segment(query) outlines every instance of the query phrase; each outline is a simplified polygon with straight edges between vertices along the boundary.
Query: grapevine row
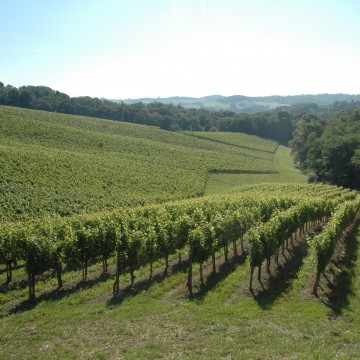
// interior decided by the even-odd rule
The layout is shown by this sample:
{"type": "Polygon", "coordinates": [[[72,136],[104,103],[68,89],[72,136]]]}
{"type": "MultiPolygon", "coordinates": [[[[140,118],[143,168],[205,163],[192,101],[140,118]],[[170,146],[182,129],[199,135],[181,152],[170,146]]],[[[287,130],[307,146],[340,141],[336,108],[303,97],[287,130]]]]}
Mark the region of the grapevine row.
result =
{"type": "Polygon", "coordinates": [[[333,204],[324,198],[301,201],[300,203],[274,216],[267,222],[258,224],[252,231],[250,243],[250,282],[249,289],[252,290],[253,275],[255,267],[258,267],[258,276],[259,282],[261,277],[261,269],[263,261],[266,260],[267,267],[267,271],[270,272],[270,265],[271,257],[275,256],[276,263],[278,260],[280,247],[284,255],[285,242],[287,247],[289,238],[290,238],[299,231],[304,230],[308,223],[319,221],[331,215],[333,204]]]}
{"type": "MultiPolygon", "coordinates": [[[[102,257],[104,273],[107,271],[107,261],[112,254],[117,253],[117,267],[114,293],[119,291],[118,281],[120,273],[129,272],[131,276],[131,285],[134,280],[134,271],[140,267],[148,264],[152,266],[153,262],[164,258],[167,269],[169,256],[191,246],[194,250],[194,257],[199,245],[194,245],[198,239],[194,236],[196,229],[203,227],[205,223],[217,221],[217,235],[222,228],[219,222],[222,216],[224,223],[232,221],[237,226],[236,220],[228,220],[230,214],[238,215],[235,209],[240,209],[245,203],[248,207],[244,211],[244,218],[249,217],[249,223],[253,216],[265,219],[276,208],[289,206],[294,202],[289,198],[282,197],[263,199],[240,198],[236,201],[191,201],[162,206],[151,206],[99,214],[76,216],[69,218],[54,217],[36,221],[12,223],[3,223],[0,229],[0,262],[6,264],[8,270],[7,282],[11,281],[11,275],[12,264],[23,261],[28,275],[29,293],[29,299],[33,300],[35,296],[35,277],[47,271],[54,270],[58,281],[58,287],[62,287],[62,275],[63,267],[81,266],[82,270],[82,278],[86,281],[88,265],[92,262],[102,257]],[[217,217],[213,218],[214,213],[217,217]]],[[[218,249],[221,243],[227,251],[228,243],[224,234],[223,241],[212,245],[214,249],[218,249]]]]}
{"type": "Polygon", "coordinates": [[[320,280],[321,273],[323,273],[333,255],[337,242],[341,237],[347,228],[349,226],[353,223],[360,210],[360,199],[356,199],[351,201],[348,201],[340,205],[330,220],[321,233],[317,235],[312,239],[311,243],[315,250],[317,262],[317,270],[315,283],[313,288],[313,292],[316,296],[320,280]]]}
{"type": "MultiPolygon", "coordinates": [[[[35,277],[49,270],[55,270],[59,287],[61,287],[63,267],[81,266],[83,280],[87,279],[87,270],[90,263],[102,259],[104,272],[106,272],[108,259],[116,253],[116,273],[114,287],[114,293],[120,292],[119,278],[122,273],[131,273],[131,286],[134,281],[134,271],[142,266],[149,265],[151,278],[153,262],[164,259],[166,273],[169,256],[178,253],[180,257],[182,252],[189,252],[188,288],[192,294],[192,267],[194,263],[200,264],[200,280],[203,284],[202,264],[211,257],[215,270],[215,252],[223,248],[226,260],[229,246],[233,246],[235,256],[237,242],[240,241],[243,252],[242,240],[245,233],[257,223],[274,222],[276,217],[282,225],[282,232],[290,231],[291,223],[285,221],[286,217],[293,213],[294,219],[298,211],[310,212],[302,209],[300,200],[305,194],[300,192],[298,186],[284,186],[269,192],[257,191],[253,187],[242,194],[232,194],[136,208],[132,208],[101,213],[63,218],[56,216],[34,221],[0,224],[0,263],[6,264],[7,272],[7,281],[11,281],[12,266],[16,262],[24,262],[28,277],[30,300],[35,298],[35,277]],[[286,188],[287,195],[280,194],[286,188]],[[278,215],[271,217],[278,210],[278,215]]],[[[304,186],[300,188],[315,197],[320,189],[330,189],[332,187],[304,186]]],[[[333,198],[340,198],[338,188],[333,188],[333,198]]],[[[262,255],[251,262],[257,267],[261,257],[266,258],[262,255]]],[[[325,209],[327,202],[319,201],[319,208],[325,209]]],[[[251,260],[255,258],[254,245],[251,246],[251,260]]],[[[356,197],[354,193],[345,192],[349,198],[356,197]]],[[[326,197],[331,198],[331,191],[326,197]]]]}

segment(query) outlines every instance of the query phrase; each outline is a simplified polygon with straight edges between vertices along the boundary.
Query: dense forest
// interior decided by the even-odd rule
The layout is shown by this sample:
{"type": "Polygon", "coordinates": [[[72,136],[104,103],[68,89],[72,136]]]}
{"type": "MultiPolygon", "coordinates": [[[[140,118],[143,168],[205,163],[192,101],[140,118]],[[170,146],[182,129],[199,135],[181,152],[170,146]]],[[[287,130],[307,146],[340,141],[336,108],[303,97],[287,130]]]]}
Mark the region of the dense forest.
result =
{"type": "Polygon", "coordinates": [[[293,139],[289,143],[292,149],[296,162],[302,170],[313,171],[310,175],[309,179],[315,181],[319,180],[347,187],[360,189],[360,109],[343,111],[337,114],[328,119],[314,114],[304,114],[296,121],[293,135],[293,139]]]}
{"type": "Polygon", "coordinates": [[[0,83],[0,105],[15,106],[61,113],[88,116],[160,127],[161,129],[173,131],[208,131],[241,132],[275,140],[283,144],[290,144],[297,164],[301,169],[311,173],[310,181],[323,181],[343,186],[360,189],[360,101],[336,101],[332,103],[300,103],[254,114],[238,113],[230,111],[210,111],[203,109],[189,109],[180,105],[166,104],[158,102],[125,104],[97,98],[85,97],[72,97],[44,86],[23,86],[18,88],[0,83]]]}

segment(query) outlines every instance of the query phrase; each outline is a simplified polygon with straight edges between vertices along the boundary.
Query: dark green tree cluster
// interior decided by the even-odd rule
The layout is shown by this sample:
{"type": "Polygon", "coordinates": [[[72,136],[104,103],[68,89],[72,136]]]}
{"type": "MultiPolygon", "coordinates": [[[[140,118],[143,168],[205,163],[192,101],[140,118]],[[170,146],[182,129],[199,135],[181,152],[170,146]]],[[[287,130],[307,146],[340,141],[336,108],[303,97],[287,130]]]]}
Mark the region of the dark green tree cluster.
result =
{"type": "Polygon", "coordinates": [[[23,86],[19,88],[14,87],[10,85],[5,86],[1,81],[0,84],[0,104],[2,105],[15,106],[50,111],[57,111],[59,105],[71,98],[65,94],[58,91],[55,91],[48,87],[42,86],[23,86]]]}
{"type": "Polygon", "coordinates": [[[296,162],[300,169],[314,172],[317,176],[319,180],[342,186],[353,188],[360,189],[360,109],[341,112],[329,119],[315,115],[309,114],[303,114],[296,123],[293,138],[289,143],[292,149],[296,162]]]}

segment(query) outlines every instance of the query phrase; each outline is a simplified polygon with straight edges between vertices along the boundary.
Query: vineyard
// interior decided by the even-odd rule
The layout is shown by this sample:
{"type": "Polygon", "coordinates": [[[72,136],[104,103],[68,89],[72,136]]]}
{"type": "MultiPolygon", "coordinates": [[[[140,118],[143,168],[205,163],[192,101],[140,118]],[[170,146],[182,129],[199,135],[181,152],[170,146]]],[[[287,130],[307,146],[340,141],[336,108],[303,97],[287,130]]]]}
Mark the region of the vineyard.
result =
{"type": "Polygon", "coordinates": [[[276,172],[272,163],[272,153],[260,150],[270,145],[275,150],[276,143],[253,136],[240,136],[244,147],[237,147],[227,144],[191,137],[184,134],[164,131],[154,127],[89,118],[64,115],[0,106],[0,187],[1,191],[0,204],[0,219],[19,220],[46,215],[50,213],[65,216],[78,213],[86,213],[123,206],[156,203],[199,196],[203,194],[207,175],[210,171],[264,174],[276,172]]]}
{"type": "Polygon", "coordinates": [[[180,265],[182,252],[188,256],[188,276],[187,285],[190,295],[193,295],[193,264],[197,263],[200,267],[200,288],[204,286],[203,264],[211,258],[213,273],[216,273],[216,253],[222,249],[224,253],[224,261],[228,262],[229,247],[233,248],[234,256],[238,256],[237,249],[239,241],[241,245],[241,253],[244,254],[244,235],[249,233],[249,261],[251,270],[249,289],[252,290],[254,268],[258,267],[258,280],[261,281],[261,265],[266,260],[266,270],[270,273],[270,262],[273,257],[277,263],[280,250],[283,255],[290,239],[304,233],[308,227],[323,224],[325,229],[311,241],[316,250],[317,262],[317,275],[313,291],[316,295],[320,277],[332,257],[337,242],[348,227],[354,222],[360,207],[360,200],[355,192],[340,189],[324,185],[307,186],[291,185],[268,185],[244,189],[239,193],[144,207],[124,209],[108,212],[76,216],[66,218],[52,217],[24,222],[3,223],[0,229],[0,262],[6,265],[6,284],[11,283],[13,267],[20,263],[24,263],[28,279],[29,300],[35,300],[35,279],[48,271],[53,271],[57,278],[57,285],[59,289],[63,286],[62,275],[63,268],[82,268],[82,281],[87,281],[88,265],[101,259],[103,266],[103,273],[107,273],[109,258],[115,255],[116,271],[113,292],[117,295],[120,291],[119,277],[124,273],[129,273],[131,278],[130,287],[134,285],[134,272],[144,266],[150,266],[150,280],[154,262],[164,260],[166,273],[169,266],[169,256],[178,254],[180,265]]]}
{"type": "MultiPolygon", "coordinates": [[[[169,301],[169,293],[173,292],[171,307],[175,305],[184,307],[188,300],[207,304],[230,279],[232,274],[239,276],[243,280],[235,286],[234,282],[220,296],[230,309],[236,310],[236,304],[253,298],[261,304],[262,294],[278,290],[278,284],[272,285],[273,277],[278,276],[276,268],[286,270],[287,264],[297,260],[294,254],[297,247],[305,244],[309,249],[305,271],[308,295],[315,294],[323,299],[326,291],[326,270],[335,255],[336,248],[346,240],[345,236],[355,221],[360,207],[360,199],[355,192],[326,185],[293,185],[265,184],[244,187],[225,194],[162,204],[128,208],[84,215],[75,215],[63,218],[56,216],[27,221],[2,223],[0,234],[0,262],[7,266],[2,271],[5,282],[2,286],[2,315],[7,322],[22,308],[39,303],[38,310],[53,303],[52,298],[73,301],[82,294],[88,292],[88,296],[97,298],[89,284],[98,276],[103,294],[110,309],[115,309],[127,299],[141,299],[142,286],[150,300],[154,298],[162,304],[169,301]],[[72,286],[77,273],[83,292],[72,286]],[[159,299],[153,292],[161,292],[159,299]],[[161,288],[171,286],[163,293],[161,288]]],[[[48,354],[59,354],[53,348],[48,354]]]]}
{"type": "Polygon", "coordinates": [[[233,134],[171,133],[136,125],[2,107],[0,161],[4,170],[1,177],[0,268],[0,337],[2,348],[0,358],[9,359],[78,358],[92,359],[145,358],[240,358],[249,359],[358,358],[360,338],[360,259],[358,255],[358,219],[360,200],[358,192],[324,184],[295,183],[300,177],[290,168],[284,177],[292,183],[257,183],[234,187],[237,180],[223,193],[198,197],[203,194],[205,179],[214,176],[281,176],[284,163],[277,163],[276,154],[280,150],[276,143],[254,137],[233,134]],[[174,191],[168,191],[171,181],[174,191]],[[113,169],[122,169],[122,175],[113,169]]]}

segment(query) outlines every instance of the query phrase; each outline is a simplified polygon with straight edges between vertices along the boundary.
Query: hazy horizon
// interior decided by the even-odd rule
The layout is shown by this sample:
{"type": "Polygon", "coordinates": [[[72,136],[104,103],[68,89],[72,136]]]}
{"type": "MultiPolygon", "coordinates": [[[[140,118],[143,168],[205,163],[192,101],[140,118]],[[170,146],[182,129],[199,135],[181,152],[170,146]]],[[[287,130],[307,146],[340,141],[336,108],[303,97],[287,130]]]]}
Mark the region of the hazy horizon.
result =
{"type": "Polygon", "coordinates": [[[128,1],[105,0],[101,2],[94,0],[65,0],[56,4],[42,0],[12,2],[0,0],[0,31],[5,35],[0,41],[0,81],[17,87],[25,85],[44,85],[73,96],[88,96],[115,99],[124,99],[180,97],[202,97],[217,94],[224,96],[242,95],[247,97],[304,95],[317,94],[359,94],[360,74],[357,67],[360,62],[360,48],[358,44],[360,25],[357,18],[360,8],[360,3],[354,0],[325,0],[293,2],[283,0],[265,1],[225,0],[221,2],[209,0],[157,0],[150,2],[143,0],[128,1]]]}
{"type": "Polygon", "coordinates": [[[314,93],[312,94],[308,93],[306,94],[299,94],[283,95],[275,94],[260,96],[255,95],[251,96],[246,95],[242,94],[234,94],[225,96],[221,94],[210,94],[202,96],[196,97],[188,96],[184,95],[176,95],[164,97],[151,97],[147,96],[135,98],[112,99],[108,98],[110,100],[126,100],[147,99],[154,99],[161,98],[159,99],[178,98],[183,98],[198,99],[210,97],[217,97],[215,96],[224,97],[234,97],[239,96],[249,98],[255,98],[278,97],[290,97],[305,96],[330,95],[343,95],[356,96],[360,95],[360,93],[314,93]]]}

